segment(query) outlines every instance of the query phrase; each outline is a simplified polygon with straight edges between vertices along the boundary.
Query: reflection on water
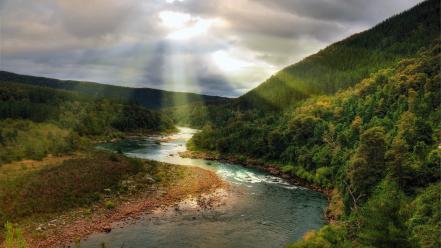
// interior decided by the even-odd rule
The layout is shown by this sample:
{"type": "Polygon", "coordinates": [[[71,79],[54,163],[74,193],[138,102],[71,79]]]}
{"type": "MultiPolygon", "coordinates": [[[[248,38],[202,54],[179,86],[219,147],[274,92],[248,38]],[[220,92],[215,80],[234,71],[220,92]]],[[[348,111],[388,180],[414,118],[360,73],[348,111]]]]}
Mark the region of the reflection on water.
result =
{"type": "Polygon", "coordinates": [[[320,194],[303,188],[290,185],[284,180],[256,170],[235,165],[206,160],[183,158],[179,157],[178,153],[186,150],[186,142],[197,130],[186,128],[180,128],[180,133],[165,137],[157,136],[141,139],[127,140],[112,144],[101,145],[100,149],[122,150],[126,155],[188,166],[197,166],[213,170],[232,185],[231,197],[235,199],[225,206],[214,210],[199,211],[191,208],[178,212],[174,211],[146,215],[140,221],[120,229],[115,229],[110,233],[106,234],[102,233],[90,236],[87,240],[81,243],[81,247],[100,247],[101,243],[105,243],[107,247],[230,247],[282,247],[289,243],[301,238],[306,231],[319,228],[325,223],[321,216],[326,205],[326,199],[320,194]]]}

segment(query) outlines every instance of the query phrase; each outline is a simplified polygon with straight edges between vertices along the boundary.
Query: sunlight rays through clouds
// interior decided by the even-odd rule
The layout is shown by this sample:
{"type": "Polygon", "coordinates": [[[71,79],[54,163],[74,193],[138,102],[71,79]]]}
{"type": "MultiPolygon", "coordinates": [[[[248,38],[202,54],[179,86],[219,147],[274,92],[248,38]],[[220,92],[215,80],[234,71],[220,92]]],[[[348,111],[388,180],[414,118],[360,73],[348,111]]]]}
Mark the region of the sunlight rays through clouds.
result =
{"type": "Polygon", "coordinates": [[[323,1],[319,0],[276,0],[272,1],[260,0],[253,1],[243,0],[154,0],[150,1],[132,0],[90,0],[86,1],[64,0],[2,0],[0,4],[1,25],[0,30],[0,69],[19,73],[65,79],[93,81],[133,87],[146,87],[236,97],[257,86],[276,71],[305,57],[348,35],[371,27],[385,18],[410,7],[421,0],[376,0],[370,1],[356,0],[349,2],[342,0],[323,1]],[[346,11],[333,13],[343,5],[346,11]]]}

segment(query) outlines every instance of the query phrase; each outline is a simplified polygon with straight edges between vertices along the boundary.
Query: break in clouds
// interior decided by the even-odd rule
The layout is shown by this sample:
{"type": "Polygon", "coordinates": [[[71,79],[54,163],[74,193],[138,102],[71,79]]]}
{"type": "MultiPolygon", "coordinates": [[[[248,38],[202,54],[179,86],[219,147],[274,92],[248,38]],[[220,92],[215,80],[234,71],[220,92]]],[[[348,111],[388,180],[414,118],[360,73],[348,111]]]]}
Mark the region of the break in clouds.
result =
{"type": "Polygon", "coordinates": [[[134,87],[147,87],[234,97],[242,94],[259,84],[273,73],[287,65],[294,63],[338,40],[371,27],[388,17],[416,5],[421,0],[351,0],[149,0],[90,0],[86,1],[68,0],[0,0],[0,69],[19,73],[65,79],[85,80],[134,87]]]}

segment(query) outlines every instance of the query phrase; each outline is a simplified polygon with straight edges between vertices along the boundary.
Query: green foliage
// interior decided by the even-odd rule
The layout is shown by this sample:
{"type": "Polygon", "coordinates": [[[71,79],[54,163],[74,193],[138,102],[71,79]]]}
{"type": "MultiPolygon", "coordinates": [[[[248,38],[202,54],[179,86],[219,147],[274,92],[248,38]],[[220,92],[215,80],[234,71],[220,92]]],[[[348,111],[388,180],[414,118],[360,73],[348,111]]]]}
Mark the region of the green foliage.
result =
{"type": "Polygon", "coordinates": [[[378,127],[374,127],[363,132],[360,138],[360,142],[357,150],[350,162],[348,176],[354,194],[356,198],[369,196],[371,189],[383,178],[385,169],[384,161],[384,157],[386,149],[385,140],[385,133],[383,128],[378,127]]]}
{"type": "Polygon", "coordinates": [[[352,247],[351,243],[347,241],[346,236],[346,231],[344,226],[340,225],[326,225],[318,232],[312,231],[308,233],[304,236],[304,240],[289,246],[286,248],[347,248],[352,247]]]}
{"type": "Polygon", "coordinates": [[[436,183],[426,188],[410,205],[410,207],[413,211],[412,215],[407,222],[411,234],[410,237],[413,242],[418,246],[423,248],[436,247],[440,247],[441,245],[440,233],[441,227],[441,183],[436,183]]]}
{"type": "Polygon", "coordinates": [[[296,174],[302,174],[316,181],[324,181],[315,177],[324,177],[333,182],[349,180],[356,187],[355,191],[367,196],[373,187],[389,172],[400,182],[400,187],[413,188],[438,179],[439,174],[434,170],[437,158],[436,145],[438,138],[435,134],[440,128],[440,101],[441,93],[436,89],[440,87],[439,74],[435,73],[439,67],[439,47],[436,46],[419,54],[417,58],[405,60],[390,69],[377,72],[355,87],[339,93],[334,96],[321,96],[305,101],[296,108],[282,113],[261,115],[254,111],[237,112],[226,122],[212,122],[195,135],[191,142],[191,149],[214,150],[221,153],[244,155],[286,165],[299,166],[308,173],[292,170],[296,174]],[[413,112],[409,110],[409,98],[406,93],[411,91],[417,92],[413,106],[421,110],[413,112]],[[409,172],[418,177],[408,180],[409,172]],[[327,167],[325,177],[323,171],[323,167],[327,167]],[[422,77],[414,74],[427,76],[422,77]]]}
{"type": "Polygon", "coordinates": [[[111,209],[115,208],[115,205],[113,201],[109,200],[106,200],[105,199],[104,204],[107,209],[111,209]]]}
{"type": "Polygon", "coordinates": [[[122,132],[155,132],[173,130],[174,126],[170,118],[158,112],[149,110],[134,104],[126,104],[106,99],[98,99],[60,90],[3,82],[0,87],[0,164],[25,158],[40,159],[49,154],[61,154],[70,152],[85,144],[85,137],[97,136],[111,138],[120,136],[122,132]]]}
{"type": "Polygon", "coordinates": [[[59,128],[59,127],[53,124],[45,123],[36,123],[24,120],[9,120],[0,120],[0,164],[26,158],[37,160],[43,159],[46,155],[51,154],[57,155],[71,152],[77,149],[81,141],[79,137],[69,130],[59,128]]]}
{"type": "Polygon", "coordinates": [[[65,91],[13,83],[0,83],[0,119],[25,119],[37,122],[52,122],[63,128],[72,129],[81,135],[109,135],[115,132],[115,130],[122,131],[148,130],[153,131],[161,131],[173,128],[171,120],[167,117],[157,112],[148,110],[135,104],[127,104],[107,99],[89,98],[85,96],[65,91]]]}
{"type": "Polygon", "coordinates": [[[138,105],[132,104],[130,105],[125,105],[112,122],[111,125],[116,129],[122,131],[147,130],[153,130],[157,131],[162,130],[167,130],[174,129],[170,119],[160,113],[152,112],[138,105]]]}
{"type": "Polygon", "coordinates": [[[372,197],[370,197],[366,205],[361,208],[359,213],[356,213],[357,219],[359,223],[359,229],[357,234],[356,243],[360,243],[362,247],[376,247],[380,248],[399,247],[405,248],[408,247],[412,247],[409,238],[408,230],[405,224],[407,217],[402,209],[403,203],[405,197],[393,181],[384,181],[376,190],[372,197]]]}
{"type": "Polygon", "coordinates": [[[26,241],[22,233],[21,229],[16,227],[11,223],[7,222],[5,225],[5,248],[26,248],[27,246],[26,241]]]}

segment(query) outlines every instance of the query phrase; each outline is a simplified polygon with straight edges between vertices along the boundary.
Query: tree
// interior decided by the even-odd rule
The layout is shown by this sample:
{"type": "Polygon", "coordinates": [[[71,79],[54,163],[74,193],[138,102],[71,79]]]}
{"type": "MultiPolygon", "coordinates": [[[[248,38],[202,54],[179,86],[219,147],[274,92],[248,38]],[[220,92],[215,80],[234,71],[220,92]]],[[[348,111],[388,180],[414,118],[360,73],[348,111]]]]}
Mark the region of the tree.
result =
{"type": "Polygon", "coordinates": [[[409,235],[405,224],[406,216],[402,210],[403,194],[394,182],[385,179],[376,189],[373,195],[358,214],[360,225],[360,229],[357,238],[357,242],[361,243],[363,247],[375,247],[382,248],[399,247],[401,248],[412,247],[408,239],[409,235]]]}
{"type": "Polygon", "coordinates": [[[404,189],[408,182],[412,180],[411,169],[408,165],[408,146],[404,140],[400,138],[396,138],[393,143],[391,148],[386,154],[387,166],[389,174],[390,179],[394,180],[397,182],[399,189],[404,189]]]}
{"type": "Polygon", "coordinates": [[[373,187],[383,178],[385,166],[384,165],[384,158],[386,149],[384,128],[375,127],[369,129],[362,133],[357,151],[350,161],[349,172],[350,188],[351,186],[355,199],[357,199],[368,196],[371,192],[373,187]]]}
{"type": "Polygon", "coordinates": [[[411,232],[411,239],[422,248],[437,247],[441,247],[441,240],[439,236],[439,232],[441,229],[441,207],[440,196],[441,184],[437,183],[426,188],[423,193],[412,202],[410,206],[413,210],[412,216],[407,223],[411,232]]]}

